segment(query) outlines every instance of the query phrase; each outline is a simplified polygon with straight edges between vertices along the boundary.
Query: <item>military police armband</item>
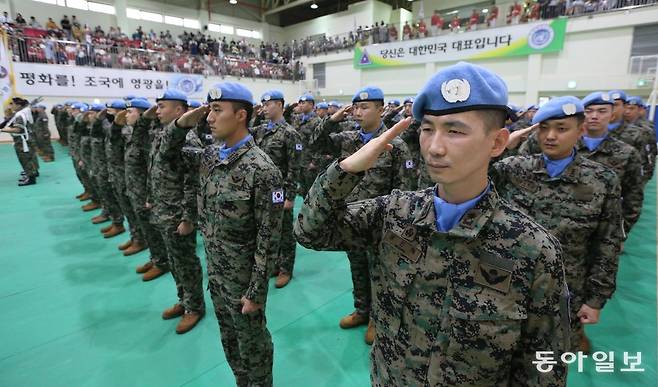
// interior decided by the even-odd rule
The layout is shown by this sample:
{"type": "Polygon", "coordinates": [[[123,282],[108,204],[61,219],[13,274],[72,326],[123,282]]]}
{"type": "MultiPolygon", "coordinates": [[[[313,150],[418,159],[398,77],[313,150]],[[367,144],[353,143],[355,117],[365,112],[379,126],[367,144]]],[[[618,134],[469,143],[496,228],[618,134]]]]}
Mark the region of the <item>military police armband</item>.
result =
{"type": "Polygon", "coordinates": [[[284,190],[282,189],[278,189],[273,191],[272,192],[272,203],[275,204],[280,204],[284,203],[285,199],[284,190]]]}

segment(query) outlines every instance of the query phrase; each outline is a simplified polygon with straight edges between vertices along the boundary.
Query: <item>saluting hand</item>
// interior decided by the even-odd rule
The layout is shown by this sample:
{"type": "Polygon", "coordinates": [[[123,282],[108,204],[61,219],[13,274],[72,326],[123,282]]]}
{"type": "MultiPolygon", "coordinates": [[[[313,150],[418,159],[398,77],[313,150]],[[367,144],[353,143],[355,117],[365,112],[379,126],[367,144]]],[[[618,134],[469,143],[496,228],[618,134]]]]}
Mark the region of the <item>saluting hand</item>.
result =
{"type": "Polygon", "coordinates": [[[524,141],[529,137],[533,130],[534,130],[538,127],[539,123],[537,123],[527,128],[515,131],[510,134],[507,145],[507,149],[513,149],[520,145],[524,141]]]}
{"type": "Polygon", "coordinates": [[[352,111],[352,105],[345,105],[337,111],[330,117],[330,121],[335,122],[339,122],[343,120],[348,113],[352,111]]]}
{"type": "Polygon", "coordinates": [[[155,119],[157,115],[156,114],[157,109],[157,105],[153,105],[152,107],[147,110],[143,113],[143,116],[148,119],[155,119]]]}
{"type": "Polygon", "coordinates": [[[261,309],[262,309],[263,305],[262,304],[258,304],[250,300],[243,296],[241,299],[242,308],[241,312],[243,315],[248,314],[252,314],[256,312],[261,309]]]}
{"type": "Polygon", "coordinates": [[[179,128],[183,128],[187,129],[195,126],[199,123],[206,117],[209,111],[209,106],[201,106],[201,107],[191,110],[187,112],[177,119],[176,124],[179,128]]]}
{"type": "Polygon", "coordinates": [[[125,126],[127,123],[127,118],[126,120],[127,114],[127,110],[122,110],[116,115],[113,122],[120,126],[125,126]]]}
{"type": "Polygon", "coordinates": [[[600,314],[600,309],[596,309],[589,306],[585,304],[583,304],[577,314],[582,324],[594,324],[598,323],[600,314]]]}
{"type": "Polygon", "coordinates": [[[384,131],[379,137],[374,138],[352,155],[340,162],[340,167],[345,171],[351,173],[357,173],[365,171],[371,168],[376,162],[378,158],[383,152],[392,150],[393,146],[390,144],[393,140],[396,137],[409,127],[412,121],[411,116],[402,120],[388,130],[384,131]]]}
{"type": "Polygon", "coordinates": [[[102,109],[98,114],[97,116],[99,120],[104,120],[107,114],[107,109],[102,109]]]}

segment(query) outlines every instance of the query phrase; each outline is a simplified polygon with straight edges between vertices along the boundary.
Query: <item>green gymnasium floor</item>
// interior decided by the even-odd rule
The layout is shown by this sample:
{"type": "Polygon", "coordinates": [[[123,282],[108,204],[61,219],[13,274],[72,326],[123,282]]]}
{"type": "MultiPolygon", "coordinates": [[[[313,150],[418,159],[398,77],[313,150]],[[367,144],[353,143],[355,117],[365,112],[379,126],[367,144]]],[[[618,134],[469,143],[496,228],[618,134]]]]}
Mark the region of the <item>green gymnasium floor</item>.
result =
{"type": "MultiPolygon", "coordinates": [[[[56,144],[57,162],[42,165],[39,185],[20,188],[16,186],[19,168],[12,146],[2,144],[0,148],[0,202],[2,206],[0,242],[0,386],[14,387],[73,386],[234,386],[233,377],[221,350],[215,316],[210,312],[196,329],[185,335],[174,334],[176,321],[162,321],[160,312],[175,302],[175,288],[170,275],[145,284],[133,269],[148,258],[146,251],[130,258],[122,256],[116,246],[127,239],[126,234],[105,241],[89,219],[96,213],[83,213],[74,196],[81,192],[69,159],[62,147],[56,144]]],[[[271,286],[268,303],[268,323],[275,345],[274,386],[368,386],[368,348],[363,341],[364,328],[348,331],[338,328],[338,320],[352,309],[351,284],[347,260],[343,253],[318,253],[298,247],[296,276],[288,287],[278,290],[271,286]]],[[[626,251],[621,258],[617,292],[604,311],[602,324],[588,330],[595,350],[615,351],[615,373],[596,373],[591,362],[586,360],[584,373],[570,372],[569,386],[656,386],[656,179],[647,188],[643,215],[626,244],[626,251]],[[641,350],[643,373],[621,372],[623,351],[635,353],[641,350]]],[[[210,296],[206,294],[207,310],[212,311],[210,296]]],[[[200,243],[198,253],[203,256],[200,243]]]]}

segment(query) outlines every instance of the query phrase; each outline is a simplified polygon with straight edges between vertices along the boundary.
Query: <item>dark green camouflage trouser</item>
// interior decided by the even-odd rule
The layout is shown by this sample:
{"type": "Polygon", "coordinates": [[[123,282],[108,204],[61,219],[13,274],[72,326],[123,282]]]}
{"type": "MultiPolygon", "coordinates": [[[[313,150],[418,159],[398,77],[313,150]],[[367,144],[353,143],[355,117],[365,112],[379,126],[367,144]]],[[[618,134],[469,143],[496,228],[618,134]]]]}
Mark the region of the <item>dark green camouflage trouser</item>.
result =
{"type": "Polygon", "coordinates": [[[160,233],[166,249],[169,267],[176,284],[178,297],[179,301],[186,311],[199,313],[205,309],[204,302],[202,280],[202,271],[200,262],[200,258],[196,255],[196,230],[189,234],[184,236],[178,235],[177,230],[178,224],[172,223],[157,223],[153,222],[153,224],[160,233]]]}
{"type": "Polygon", "coordinates": [[[36,152],[35,141],[30,137],[27,141],[27,145],[28,151],[24,152],[23,142],[20,136],[13,136],[14,147],[18,160],[22,168],[26,175],[31,177],[35,177],[38,172],[39,166],[36,152]]]}
{"type": "Polygon", "coordinates": [[[130,196],[128,196],[132,208],[135,214],[135,219],[137,226],[142,232],[143,240],[140,240],[148,245],[150,253],[150,259],[152,263],[162,270],[169,270],[169,266],[167,256],[167,251],[161,235],[153,226],[150,222],[150,211],[144,207],[145,203],[145,198],[130,196]]]}
{"type": "Polygon", "coordinates": [[[358,314],[366,316],[370,314],[371,308],[371,273],[370,262],[372,262],[371,253],[367,251],[348,251],[347,254],[349,262],[353,286],[354,307],[358,314]]]}
{"type": "Polygon", "coordinates": [[[296,254],[296,241],[293,234],[293,209],[289,210],[283,210],[282,213],[283,218],[282,225],[282,231],[279,254],[278,257],[278,269],[282,272],[292,274],[293,272],[296,254]]]}
{"type": "Polygon", "coordinates": [[[44,127],[38,127],[35,134],[36,140],[36,144],[37,148],[41,153],[42,157],[47,157],[54,158],[54,151],[53,147],[51,143],[51,135],[48,127],[46,126],[44,127]]]}
{"type": "Polygon", "coordinates": [[[266,326],[265,307],[253,314],[245,315],[241,313],[242,306],[239,299],[228,297],[221,289],[228,284],[219,284],[215,278],[209,277],[209,286],[220,331],[221,341],[226,358],[235,376],[237,387],[258,386],[268,387],[272,385],[273,345],[270,333],[266,326]]]}

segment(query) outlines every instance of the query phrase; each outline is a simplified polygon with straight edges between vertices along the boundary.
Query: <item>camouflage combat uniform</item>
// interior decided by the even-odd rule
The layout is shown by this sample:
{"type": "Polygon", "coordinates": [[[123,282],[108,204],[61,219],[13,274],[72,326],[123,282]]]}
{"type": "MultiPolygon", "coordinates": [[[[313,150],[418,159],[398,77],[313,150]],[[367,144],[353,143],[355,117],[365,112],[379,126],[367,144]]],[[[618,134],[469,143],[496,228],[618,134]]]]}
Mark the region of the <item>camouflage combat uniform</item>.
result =
{"type": "MultiPolygon", "coordinates": [[[[359,182],[345,201],[349,202],[369,199],[379,196],[388,194],[395,189],[409,190],[414,186],[415,168],[405,143],[399,137],[392,142],[393,148],[390,152],[382,153],[373,168],[366,172],[365,178],[359,182]]],[[[373,266],[378,262],[370,245],[363,245],[356,249],[347,250],[353,285],[354,307],[359,315],[366,316],[371,312],[371,279],[377,274],[373,266]]],[[[336,132],[337,123],[327,120],[318,128],[309,145],[312,152],[326,152],[334,155],[334,158],[346,157],[352,154],[365,145],[357,130],[342,132],[336,132]]],[[[373,138],[377,137],[387,130],[383,123],[378,130],[374,133],[373,138]]]]}
{"type": "Polygon", "coordinates": [[[273,343],[266,325],[265,308],[267,296],[269,275],[278,255],[278,236],[281,232],[281,213],[284,197],[281,174],[271,159],[251,139],[222,161],[218,156],[219,145],[207,147],[203,154],[200,165],[199,215],[201,231],[204,239],[207,259],[209,287],[221,333],[221,340],[227,360],[235,376],[238,386],[272,386],[273,343]],[[264,307],[255,313],[246,315],[241,313],[242,306],[240,301],[242,296],[264,307]]]}
{"type": "Polygon", "coordinates": [[[203,313],[205,309],[203,296],[202,279],[202,272],[199,258],[196,254],[196,229],[187,235],[181,235],[177,232],[177,228],[182,221],[191,219],[185,219],[186,214],[191,214],[197,210],[184,207],[190,202],[184,201],[185,195],[183,184],[186,172],[182,151],[185,140],[186,132],[176,128],[175,121],[163,127],[159,126],[152,144],[149,157],[148,186],[147,202],[151,205],[151,222],[160,233],[165,244],[170,269],[176,283],[179,302],[187,312],[203,313]]]}
{"type": "Polygon", "coordinates": [[[46,160],[50,159],[54,160],[54,150],[51,141],[51,136],[48,123],[49,121],[46,111],[42,111],[37,113],[33,113],[34,122],[33,126],[33,130],[36,142],[36,146],[41,156],[46,160]]]}
{"type": "Polygon", "coordinates": [[[623,122],[619,128],[609,131],[609,136],[632,146],[639,152],[641,159],[643,171],[643,181],[645,185],[652,177],[655,169],[656,149],[656,133],[647,128],[623,122]]]}
{"type": "Polygon", "coordinates": [[[68,134],[67,130],[68,128],[66,123],[67,119],[67,114],[64,108],[57,108],[53,106],[51,110],[57,131],[59,135],[59,140],[62,145],[67,146],[68,144],[68,134]]]}
{"type": "Polygon", "coordinates": [[[21,134],[11,134],[13,141],[16,154],[19,162],[26,175],[30,177],[36,177],[38,173],[39,167],[36,150],[36,143],[33,130],[30,123],[25,121],[22,116],[16,116],[10,126],[17,129],[21,129],[21,134]]]}
{"type": "MultiPolygon", "coordinates": [[[[297,192],[297,178],[300,172],[300,166],[303,144],[300,134],[283,120],[275,123],[266,122],[250,130],[257,146],[270,157],[283,176],[283,187],[286,200],[294,202],[297,192]]],[[[275,269],[292,275],[296,254],[296,242],[293,235],[293,209],[287,210],[283,209],[282,232],[279,251],[275,269]]]]}
{"type": "Polygon", "coordinates": [[[566,278],[570,293],[571,321],[571,351],[578,351],[582,336],[582,325],[577,314],[583,304],[601,310],[615,290],[618,259],[622,237],[621,202],[621,190],[619,180],[615,172],[603,165],[587,159],[576,153],[575,158],[559,176],[552,177],[548,175],[542,155],[520,156],[507,158],[494,164],[491,171],[500,196],[523,211],[544,227],[561,242],[563,253],[566,278]]]}
{"type": "Polygon", "coordinates": [[[310,139],[321,121],[319,117],[314,112],[307,114],[298,114],[293,116],[291,125],[296,129],[300,136],[302,141],[303,147],[300,163],[299,175],[298,179],[299,185],[299,194],[303,197],[305,196],[316,177],[321,172],[313,162],[317,157],[313,152],[308,149],[308,144],[310,139]]]}
{"type": "Polygon", "coordinates": [[[162,236],[158,230],[153,227],[150,221],[150,211],[145,206],[147,199],[147,166],[152,139],[155,134],[152,129],[153,120],[141,116],[132,129],[131,136],[127,139],[124,157],[125,169],[126,193],[136,217],[136,222],[143,235],[144,241],[148,245],[150,253],[150,259],[156,266],[164,271],[168,271],[169,267],[166,250],[162,236]]]}
{"type": "Polygon", "coordinates": [[[563,386],[566,382],[566,368],[560,361],[550,373],[540,373],[532,363],[538,351],[552,351],[557,357],[568,349],[568,312],[562,255],[558,241],[529,217],[500,199],[494,188],[490,189],[453,229],[446,233],[437,232],[434,207],[434,187],[415,192],[394,191],[389,195],[353,203],[347,200],[365,175],[345,173],[335,162],[314,183],[295,224],[295,234],[299,242],[309,248],[327,250],[350,250],[366,245],[376,247],[379,272],[374,278],[373,316],[377,329],[371,353],[371,381],[374,386],[563,386]]]}
{"type": "Polygon", "coordinates": [[[114,169],[109,163],[106,150],[109,134],[111,124],[106,120],[97,119],[91,126],[91,138],[90,142],[91,152],[91,166],[88,170],[94,182],[94,185],[98,193],[101,206],[111,219],[112,223],[118,226],[123,224],[124,218],[113,188],[110,176],[110,170],[114,169]]]}

